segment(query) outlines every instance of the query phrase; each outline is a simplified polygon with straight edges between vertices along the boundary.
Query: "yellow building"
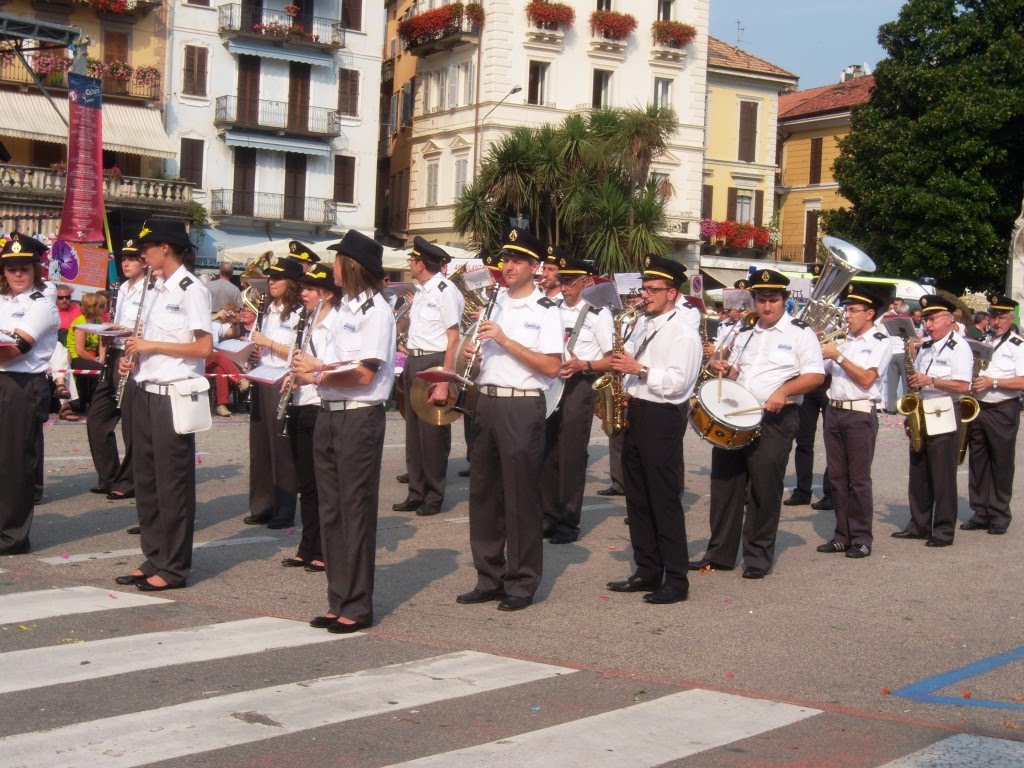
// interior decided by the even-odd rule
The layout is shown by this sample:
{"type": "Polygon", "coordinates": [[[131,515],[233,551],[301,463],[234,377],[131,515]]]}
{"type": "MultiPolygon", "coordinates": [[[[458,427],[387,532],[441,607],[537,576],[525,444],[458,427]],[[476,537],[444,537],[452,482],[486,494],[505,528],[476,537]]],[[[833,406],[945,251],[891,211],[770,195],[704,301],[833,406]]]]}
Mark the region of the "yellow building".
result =
{"type": "Polygon", "coordinates": [[[816,262],[820,212],[826,210],[845,207],[849,204],[840,194],[833,176],[833,164],[838,154],[838,141],[851,132],[851,108],[868,100],[874,80],[872,76],[858,76],[855,71],[842,83],[782,95],[780,100],[778,126],[781,149],[777,207],[781,210],[779,256],[781,260],[812,263],[816,262]]]}
{"type": "Polygon", "coordinates": [[[725,43],[709,36],[708,50],[706,151],[703,172],[701,219],[731,220],[763,226],[773,216],[776,161],[776,123],[780,93],[797,86],[797,76],[771,63],[725,43]]]}

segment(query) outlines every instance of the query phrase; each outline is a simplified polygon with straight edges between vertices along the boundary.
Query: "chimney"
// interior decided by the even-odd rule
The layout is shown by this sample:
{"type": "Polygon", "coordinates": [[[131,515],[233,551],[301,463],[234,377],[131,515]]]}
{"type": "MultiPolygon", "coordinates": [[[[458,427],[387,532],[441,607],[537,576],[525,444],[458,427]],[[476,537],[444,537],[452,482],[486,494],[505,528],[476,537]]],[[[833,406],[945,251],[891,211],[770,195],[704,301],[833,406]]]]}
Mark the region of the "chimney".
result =
{"type": "Polygon", "coordinates": [[[855,65],[850,65],[843,69],[840,75],[840,83],[845,82],[872,74],[871,71],[867,64],[853,64],[855,65]]]}

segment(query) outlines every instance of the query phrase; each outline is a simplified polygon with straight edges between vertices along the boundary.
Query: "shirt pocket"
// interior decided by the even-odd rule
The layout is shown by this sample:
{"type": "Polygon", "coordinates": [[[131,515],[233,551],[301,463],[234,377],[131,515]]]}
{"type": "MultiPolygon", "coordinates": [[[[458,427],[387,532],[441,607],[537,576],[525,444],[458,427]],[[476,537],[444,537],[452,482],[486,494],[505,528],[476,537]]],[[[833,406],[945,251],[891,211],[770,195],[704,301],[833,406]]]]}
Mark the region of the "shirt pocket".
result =
{"type": "Polygon", "coordinates": [[[926,374],[933,377],[944,378],[949,376],[953,370],[950,362],[943,358],[939,357],[934,360],[931,364],[926,367],[926,374]]]}
{"type": "Polygon", "coordinates": [[[156,332],[162,340],[185,341],[187,336],[186,317],[182,314],[162,314],[151,321],[156,332]]]}
{"type": "Polygon", "coordinates": [[[781,368],[796,368],[796,356],[794,350],[781,349],[777,347],[769,351],[768,358],[769,362],[774,366],[781,368]]]}

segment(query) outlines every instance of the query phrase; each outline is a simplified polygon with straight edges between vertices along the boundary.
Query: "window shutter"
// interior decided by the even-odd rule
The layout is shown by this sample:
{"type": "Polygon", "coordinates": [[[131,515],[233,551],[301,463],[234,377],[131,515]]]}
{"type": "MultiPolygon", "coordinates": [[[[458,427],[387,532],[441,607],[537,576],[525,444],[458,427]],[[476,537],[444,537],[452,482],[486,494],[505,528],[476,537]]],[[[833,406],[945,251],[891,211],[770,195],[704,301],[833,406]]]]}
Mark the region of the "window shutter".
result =
{"type": "Polygon", "coordinates": [[[819,211],[806,211],[805,221],[804,263],[814,263],[817,258],[817,240],[819,211]]]}
{"type": "Polygon", "coordinates": [[[452,108],[458,106],[458,69],[456,65],[451,65],[448,70],[448,105],[452,108]]]}
{"type": "Polygon", "coordinates": [[[341,69],[339,73],[338,113],[347,116],[357,116],[359,112],[358,108],[359,96],[359,70],[341,69]]]}
{"type": "Polygon", "coordinates": [[[414,102],[413,95],[415,91],[414,86],[414,81],[411,81],[402,87],[402,113],[401,126],[403,127],[411,125],[412,121],[414,102]]]}
{"type": "Polygon", "coordinates": [[[362,0],[342,0],[342,24],[347,29],[358,30],[362,30],[362,0]]]}
{"type": "Polygon", "coordinates": [[[739,136],[738,159],[744,162],[754,162],[756,158],[757,124],[758,104],[754,102],[745,102],[740,102],[740,119],[739,136]]]}
{"type": "Polygon", "coordinates": [[[727,208],[727,219],[732,220],[736,220],[737,216],[738,200],[738,189],[731,187],[728,189],[727,208]]]}
{"type": "Polygon", "coordinates": [[[702,197],[701,218],[713,218],[713,197],[714,189],[712,185],[705,184],[702,188],[702,197]]]}
{"type": "Polygon", "coordinates": [[[128,32],[108,30],[103,32],[103,62],[107,64],[114,62],[128,62],[128,57],[129,45],[128,32]]]}
{"type": "Polygon", "coordinates": [[[475,84],[473,80],[474,65],[472,61],[470,61],[465,63],[465,71],[466,71],[464,87],[464,103],[468,105],[473,103],[474,91],[475,84]]]}
{"type": "Polygon", "coordinates": [[[455,166],[456,173],[455,186],[455,197],[458,198],[462,193],[466,185],[467,179],[468,163],[468,159],[457,159],[455,166]]]}
{"type": "Polygon", "coordinates": [[[754,222],[755,226],[759,227],[763,226],[764,208],[764,191],[760,190],[755,191],[754,212],[754,222]]]}
{"type": "Polygon", "coordinates": [[[821,184],[823,140],[820,136],[811,140],[810,157],[809,178],[808,183],[812,185],[821,184]]]}
{"type": "Polygon", "coordinates": [[[203,175],[203,160],[204,140],[181,138],[180,151],[179,176],[184,179],[202,187],[203,175]]]}
{"type": "Polygon", "coordinates": [[[432,109],[431,99],[432,95],[432,87],[433,75],[428,73],[423,77],[423,114],[429,113],[432,109]]]}
{"type": "Polygon", "coordinates": [[[336,155],[335,160],[334,187],[334,202],[354,203],[355,165],[355,157],[343,155],[336,155]]]}
{"type": "Polygon", "coordinates": [[[427,165],[427,197],[426,204],[429,206],[437,206],[438,169],[438,163],[431,163],[427,165]]]}
{"type": "Polygon", "coordinates": [[[437,96],[437,102],[438,110],[444,111],[447,107],[447,69],[444,68],[435,73],[437,80],[436,84],[437,96]]]}
{"type": "Polygon", "coordinates": [[[194,46],[185,46],[184,67],[184,78],[183,93],[193,95],[196,93],[196,54],[197,48],[194,46]]]}

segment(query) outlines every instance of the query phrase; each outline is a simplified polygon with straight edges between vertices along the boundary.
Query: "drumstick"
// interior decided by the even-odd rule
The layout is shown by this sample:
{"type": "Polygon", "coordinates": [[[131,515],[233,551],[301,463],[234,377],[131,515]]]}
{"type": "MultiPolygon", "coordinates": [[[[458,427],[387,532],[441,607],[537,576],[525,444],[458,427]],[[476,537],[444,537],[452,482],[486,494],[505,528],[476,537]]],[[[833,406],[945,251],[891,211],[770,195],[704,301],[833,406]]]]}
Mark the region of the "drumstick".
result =
{"type": "MultiPolygon", "coordinates": [[[[729,417],[748,414],[751,413],[765,410],[766,406],[763,405],[759,406],[737,410],[724,414],[725,417],[729,417]]],[[[796,404],[795,401],[787,400],[784,405],[789,405],[796,404]]]]}
{"type": "Polygon", "coordinates": [[[723,373],[724,372],[720,371],[718,377],[718,399],[720,402],[722,398],[723,378],[723,373]]]}

